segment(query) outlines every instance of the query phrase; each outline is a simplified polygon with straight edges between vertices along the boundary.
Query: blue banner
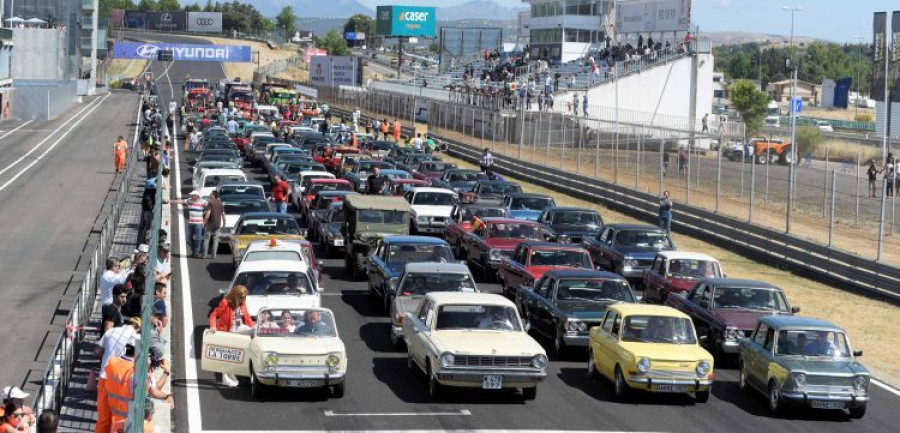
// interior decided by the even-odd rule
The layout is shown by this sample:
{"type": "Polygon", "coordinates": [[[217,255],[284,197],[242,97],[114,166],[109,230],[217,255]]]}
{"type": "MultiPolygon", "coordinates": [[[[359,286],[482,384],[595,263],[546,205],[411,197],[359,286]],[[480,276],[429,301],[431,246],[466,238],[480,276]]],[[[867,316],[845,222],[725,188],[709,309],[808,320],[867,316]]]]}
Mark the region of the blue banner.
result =
{"type": "Polygon", "coordinates": [[[183,44],[132,42],[115,42],[113,48],[113,59],[145,59],[156,60],[158,51],[163,50],[173,51],[173,61],[206,61],[229,62],[251,62],[251,48],[247,46],[217,45],[183,44]]]}

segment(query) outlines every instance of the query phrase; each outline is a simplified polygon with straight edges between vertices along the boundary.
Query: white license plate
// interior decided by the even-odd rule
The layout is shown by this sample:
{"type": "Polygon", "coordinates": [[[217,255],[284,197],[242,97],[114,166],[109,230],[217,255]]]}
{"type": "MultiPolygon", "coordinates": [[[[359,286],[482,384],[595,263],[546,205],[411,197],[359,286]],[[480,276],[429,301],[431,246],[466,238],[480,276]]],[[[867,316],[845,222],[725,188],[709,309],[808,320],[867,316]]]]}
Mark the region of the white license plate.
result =
{"type": "Polygon", "coordinates": [[[292,379],[290,380],[285,380],[285,384],[290,387],[309,388],[320,387],[324,385],[323,381],[319,379],[292,379]]]}
{"type": "Polygon", "coordinates": [[[683,393],[687,392],[688,387],[684,385],[658,385],[657,390],[658,392],[673,393],[683,393]]]}
{"type": "Polygon", "coordinates": [[[845,408],[845,402],[836,401],[838,402],[830,401],[811,401],[811,407],[818,409],[836,409],[840,410],[845,408]]]}
{"type": "Polygon", "coordinates": [[[500,375],[483,375],[482,389],[501,389],[502,387],[503,377],[500,375]]]}
{"type": "Polygon", "coordinates": [[[339,240],[334,240],[334,246],[342,246],[344,245],[344,241],[341,239],[337,239],[339,240]]]}

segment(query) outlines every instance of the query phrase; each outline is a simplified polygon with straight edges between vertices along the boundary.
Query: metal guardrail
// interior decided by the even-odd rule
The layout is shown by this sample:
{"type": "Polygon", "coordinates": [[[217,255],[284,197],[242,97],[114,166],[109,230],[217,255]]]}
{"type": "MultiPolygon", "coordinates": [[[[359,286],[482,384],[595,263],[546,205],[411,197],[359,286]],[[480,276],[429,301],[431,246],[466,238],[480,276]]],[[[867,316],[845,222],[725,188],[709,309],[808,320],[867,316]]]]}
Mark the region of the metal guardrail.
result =
{"type": "MultiPolygon", "coordinates": [[[[822,282],[894,302],[900,302],[900,268],[882,263],[781,232],[755,225],[694,206],[680,204],[677,218],[672,221],[673,229],[747,255],[764,262],[799,273],[822,282]]],[[[653,223],[657,221],[658,197],[622,186],[503,156],[495,156],[495,171],[522,179],[549,189],[592,201],[599,201],[613,209],[653,223]]],[[[473,146],[442,137],[436,137],[451,145],[448,154],[477,164],[481,150],[473,146]]]]}
{"type": "Polygon", "coordinates": [[[119,185],[107,216],[99,235],[99,239],[84,273],[80,287],[70,308],[62,332],[55,345],[49,362],[44,371],[40,389],[35,394],[32,406],[38,415],[45,409],[60,410],[76,359],[79,346],[82,342],[96,302],[99,277],[104,271],[105,261],[110,251],[122,209],[132,186],[131,175],[138,165],[137,155],[140,121],[140,105],[138,105],[136,123],[129,157],[123,179],[119,185]]]}

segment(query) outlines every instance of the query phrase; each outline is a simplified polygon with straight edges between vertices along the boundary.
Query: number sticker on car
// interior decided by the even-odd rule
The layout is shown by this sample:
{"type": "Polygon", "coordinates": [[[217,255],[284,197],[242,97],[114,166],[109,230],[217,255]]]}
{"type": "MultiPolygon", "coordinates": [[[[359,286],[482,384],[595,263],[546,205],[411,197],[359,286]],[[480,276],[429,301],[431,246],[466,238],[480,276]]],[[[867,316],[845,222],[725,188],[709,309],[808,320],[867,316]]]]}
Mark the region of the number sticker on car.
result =
{"type": "Polygon", "coordinates": [[[657,392],[678,393],[682,393],[687,392],[687,386],[683,385],[658,385],[657,392]]]}
{"type": "Polygon", "coordinates": [[[503,376],[499,375],[483,375],[482,389],[502,389],[503,376]]]}
{"type": "Polygon", "coordinates": [[[841,410],[845,408],[845,403],[838,401],[811,401],[811,407],[818,409],[834,409],[841,410]]]}
{"type": "Polygon", "coordinates": [[[294,379],[290,380],[285,381],[286,386],[294,387],[307,388],[319,387],[324,386],[324,381],[319,379],[294,379]]]}

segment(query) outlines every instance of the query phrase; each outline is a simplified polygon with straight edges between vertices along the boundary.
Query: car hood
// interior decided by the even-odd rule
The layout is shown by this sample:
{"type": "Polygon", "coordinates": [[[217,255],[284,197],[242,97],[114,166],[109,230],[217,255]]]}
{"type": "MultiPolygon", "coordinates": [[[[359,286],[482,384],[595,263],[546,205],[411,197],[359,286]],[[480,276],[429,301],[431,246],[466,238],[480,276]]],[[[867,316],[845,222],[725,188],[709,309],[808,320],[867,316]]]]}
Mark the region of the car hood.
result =
{"type": "Polygon", "coordinates": [[[511,217],[519,219],[523,219],[531,221],[536,221],[542,212],[537,210],[511,210],[508,212],[511,217]]]}
{"type": "Polygon", "coordinates": [[[439,352],[450,352],[456,354],[488,355],[503,356],[532,356],[539,353],[543,354],[544,350],[534,339],[524,332],[484,330],[446,330],[442,331],[433,331],[432,338],[439,352]]]}
{"type": "Polygon", "coordinates": [[[320,307],[322,297],[318,294],[308,295],[251,295],[247,296],[246,302],[248,313],[255,318],[260,309],[268,307],[277,308],[299,309],[311,307],[320,307]]]}
{"type": "Polygon", "coordinates": [[[506,250],[513,251],[517,245],[528,240],[529,239],[513,238],[489,238],[485,239],[485,243],[488,247],[502,250],[506,250]]]}
{"type": "Polygon", "coordinates": [[[238,220],[240,219],[241,215],[237,214],[225,214],[225,228],[233,228],[238,220]]]}
{"type": "Polygon", "coordinates": [[[449,217],[453,209],[453,206],[443,206],[421,205],[411,205],[412,212],[417,216],[432,216],[449,217]]]}
{"type": "Polygon", "coordinates": [[[477,182],[449,182],[452,189],[458,192],[468,192],[473,190],[477,182]]]}
{"type": "Polygon", "coordinates": [[[843,375],[850,376],[858,374],[867,374],[868,370],[863,365],[852,359],[822,359],[815,357],[808,358],[804,356],[788,356],[779,358],[780,363],[788,370],[794,372],[805,372],[809,375],[843,375]]]}
{"type": "Polygon", "coordinates": [[[655,258],[657,252],[662,251],[668,251],[668,248],[658,249],[650,247],[619,246],[615,246],[614,249],[618,252],[629,258],[640,259],[646,259],[650,260],[655,258]]]}
{"type": "Polygon", "coordinates": [[[701,279],[693,278],[688,278],[672,277],[667,279],[667,283],[670,290],[686,292],[690,291],[701,279]]]}
{"type": "Polygon", "coordinates": [[[605,314],[607,306],[614,302],[590,302],[575,300],[565,300],[557,302],[557,307],[570,318],[582,320],[601,320],[605,314]]]}
{"type": "Polygon", "coordinates": [[[716,308],[714,311],[714,315],[720,319],[727,326],[735,327],[741,330],[751,330],[756,327],[757,319],[760,317],[775,314],[771,311],[763,311],[757,310],[751,311],[722,308],[716,308]]]}
{"type": "Polygon", "coordinates": [[[551,270],[558,269],[575,269],[574,267],[566,266],[530,266],[525,269],[535,279],[539,279],[547,272],[551,270]]]}
{"type": "Polygon", "coordinates": [[[633,342],[619,342],[621,347],[637,357],[649,357],[651,361],[656,360],[695,362],[701,360],[706,360],[712,362],[713,358],[709,353],[698,345],[682,344],[655,343],[633,342]]]}
{"type": "Polygon", "coordinates": [[[550,226],[554,231],[561,234],[595,234],[601,232],[602,228],[591,229],[587,227],[582,225],[572,224],[557,224],[550,226]]]}
{"type": "Polygon", "coordinates": [[[325,354],[344,351],[344,345],[338,337],[322,338],[285,337],[279,338],[274,336],[272,337],[258,337],[254,339],[258,345],[261,352],[276,352],[280,355],[308,355],[325,354]]]}

